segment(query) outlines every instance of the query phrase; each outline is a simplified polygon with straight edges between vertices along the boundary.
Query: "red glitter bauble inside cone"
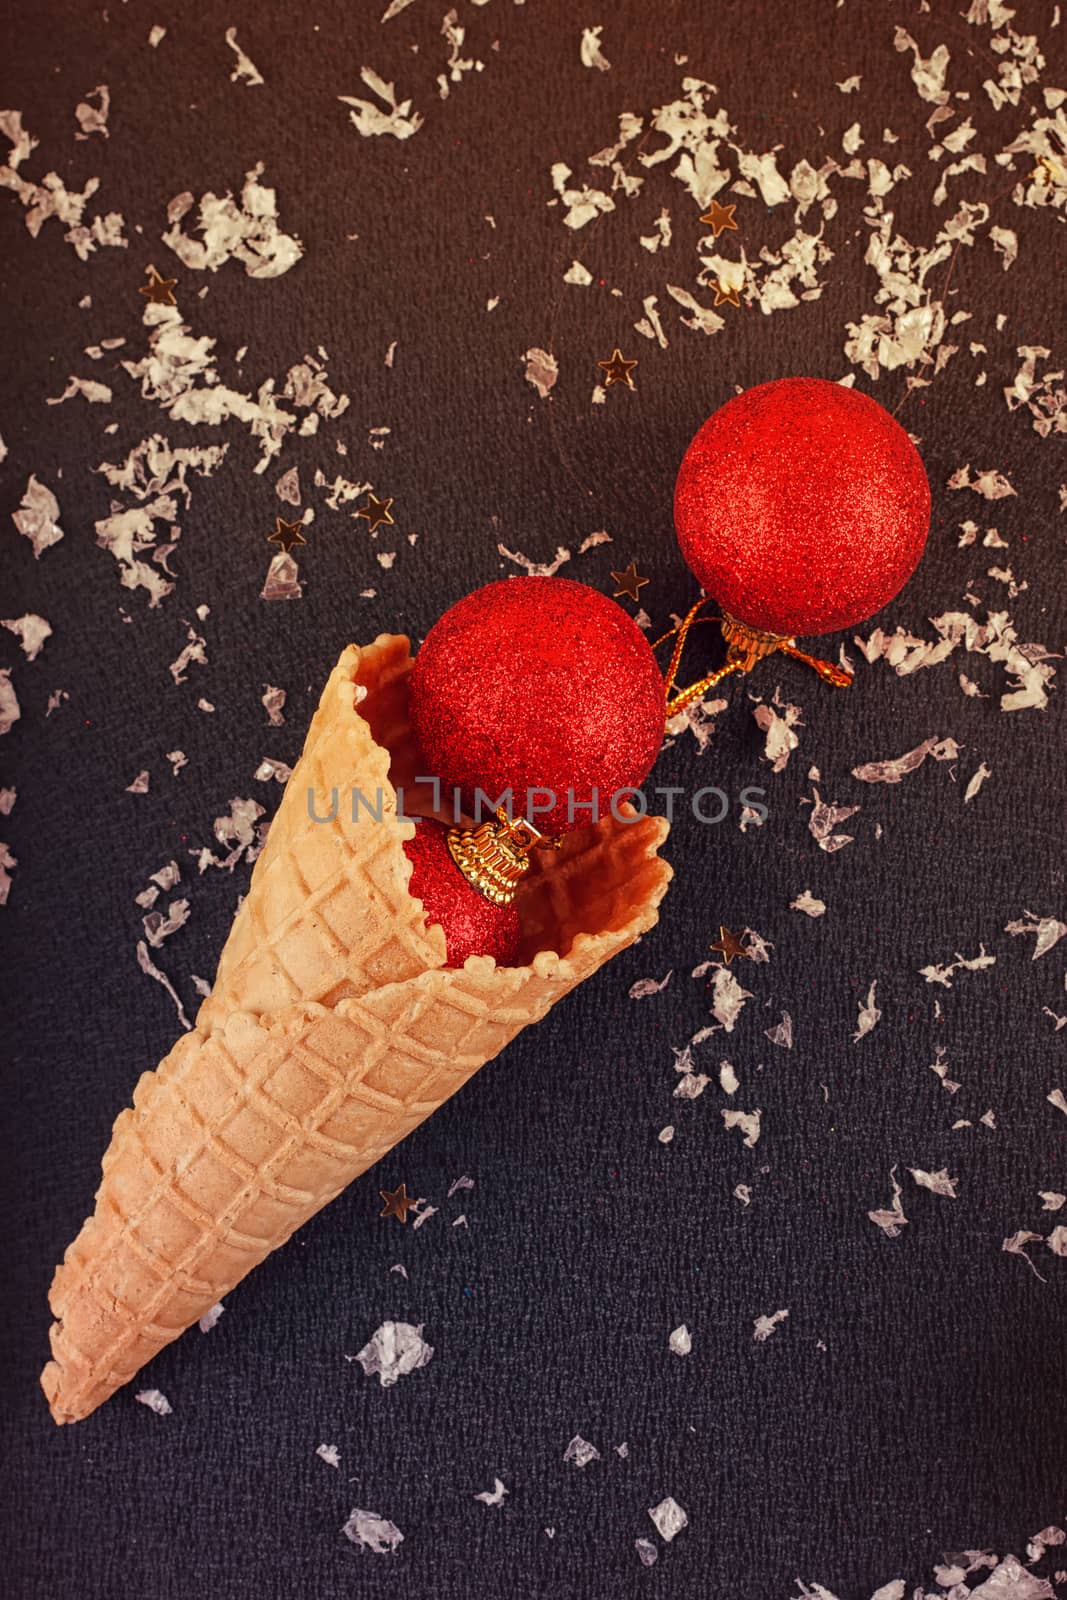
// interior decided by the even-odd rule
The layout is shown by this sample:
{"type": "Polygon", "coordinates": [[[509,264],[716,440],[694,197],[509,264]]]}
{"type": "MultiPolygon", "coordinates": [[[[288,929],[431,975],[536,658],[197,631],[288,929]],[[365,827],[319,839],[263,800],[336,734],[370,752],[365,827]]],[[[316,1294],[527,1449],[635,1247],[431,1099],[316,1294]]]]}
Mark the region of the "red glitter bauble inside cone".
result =
{"type": "MultiPolygon", "coordinates": [[[[542,833],[555,834],[594,819],[586,807],[596,789],[602,816],[617,791],[642,784],[656,758],[664,733],[664,683],[648,641],[631,617],[611,599],[584,584],[553,577],[516,577],[489,584],[456,603],[432,628],[418,652],[411,677],[410,718],[425,763],[423,771],[460,790],[469,813],[478,788],[493,802],[510,789],[514,816],[526,815],[542,833]],[[534,799],[536,810],[528,813],[528,794],[533,790],[549,791],[534,799]]],[[[482,801],[483,817],[493,809],[482,801]]]]}
{"type": "Polygon", "coordinates": [[[445,933],[448,966],[460,968],[471,954],[491,955],[499,966],[514,965],[519,941],[519,918],[514,903],[498,907],[473,887],[458,868],[448,848],[448,828],[433,819],[419,820],[414,838],[402,845],[413,867],[408,891],[423,903],[427,925],[438,923],[445,933]]]}
{"type": "Polygon", "coordinates": [[[871,397],[828,380],[798,377],[777,380],[751,388],[722,405],[703,425],[687,448],[675,485],[674,511],[679,547],[698,581],[730,616],[754,629],[790,637],[834,631],[866,620],[897,594],[914,570],[924,549],[930,518],[930,490],[922,460],[903,427],[871,397]]]}

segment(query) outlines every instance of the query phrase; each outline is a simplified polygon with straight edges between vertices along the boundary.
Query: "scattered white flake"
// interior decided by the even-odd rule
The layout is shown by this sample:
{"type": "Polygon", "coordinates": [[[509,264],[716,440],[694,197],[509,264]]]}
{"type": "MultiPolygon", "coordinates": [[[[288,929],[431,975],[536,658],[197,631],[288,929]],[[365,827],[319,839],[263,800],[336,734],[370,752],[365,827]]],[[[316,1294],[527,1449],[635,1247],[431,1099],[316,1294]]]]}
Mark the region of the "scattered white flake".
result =
{"type": "Polygon", "coordinates": [[[859,89],[862,79],[860,74],[855,74],[844,80],[836,82],[835,86],[843,93],[849,93],[857,91],[859,89]]]}
{"type": "Polygon", "coordinates": [[[226,1309],[222,1302],[218,1302],[209,1309],[199,1320],[198,1325],[201,1333],[205,1334],[211,1331],[217,1324],[226,1309]]]}
{"type": "Polygon", "coordinates": [[[603,25],[598,25],[593,27],[585,28],[582,35],[580,50],[580,58],[583,66],[604,71],[610,70],[610,63],[604,56],[600,47],[600,36],[603,30],[603,25]]]}
{"type": "Polygon", "coordinates": [[[16,635],[28,660],[33,661],[39,654],[45,642],[52,634],[52,628],[44,618],[34,614],[26,614],[17,619],[2,619],[0,625],[16,635]]]}
{"type": "Polygon", "coordinates": [[[472,1190],[475,1186],[475,1180],[468,1175],[464,1175],[454,1181],[448,1190],[446,1198],[450,1198],[457,1192],[463,1190],[472,1190]]]}
{"type": "Polygon", "coordinates": [[[546,398],[558,379],[559,369],[556,357],[536,346],[527,350],[520,359],[525,363],[524,377],[538,392],[542,399],[546,398]]]}
{"type": "Polygon", "coordinates": [[[832,854],[854,840],[854,836],[833,833],[833,829],[841,822],[860,810],[859,806],[840,806],[835,803],[827,803],[822,801],[817,788],[813,787],[814,802],[802,801],[814,806],[808,822],[809,831],[821,849],[832,854]]]}
{"type": "Polygon", "coordinates": [[[735,1187],[733,1192],[734,1196],[746,1207],[750,1205],[751,1201],[751,1186],[740,1184],[735,1187]]]}
{"type": "Polygon", "coordinates": [[[744,990],[735,976],[726,966],[719,965],[714,967],[712,1013],[727,1032],[731,1032],[747,999],[752,997],[751,992],[744,990]]]}
{"type": "Polygon", "coordinates": [[[394,1551],[403,1540],[404,1536],[394,1523],[374,1512],[358,1509],[353,1509],[341,1530],[345,1537],[361,1548],[369,1549],[374,1553],[388,1553],[394,1551]]]}
{"type": "Polygon", "coordinates": [[[1025,1246],[1032,1242],[1042,1242],[1042,1236],[1036,1233],[1024,1230],[1019,1230],[1014,1234],[1002,1241],[1002,1251],[1020,1256],[1024,1259],[1041,1282],[1046,1282],[1026,1252],[1025,1246]]]}
{"type": "Polygon", "coordinates": [[[760,1315],[754,1322],[754,1330],[753,1338],[755,1342],[765,1342],[774,1332],[777,1326],[789,1317],[789,1309],[780,1309],[771,1315],[760,1315]]]}
{"type": "Polygon", "coordinates": [[[770,763],[774,772],[782,771],[799,742],[798,737],[793,731],[794,727],[803,725],[801,708],[791,704],[783,706],[781,714],[771,705],[760,703],[753,708],[753,715],[758,727],[765,735],[764,759],[770,763]]]}
{"type": "Polygon", "coordinates": [[[882,1013],[875,1003],[875,995],[877,980],[871,983],[865,1003],[861,1002],[858,1008],[857,1031],[852,1037],[852,1042],[857,1042],[872,1031],[881,1018],[882,1013]]]}
{"type": "Polygon", "coordinates": [[[561,566],[571,559],[571,551],[565,547],[558,546],[552,562],[538,562],[528,557],[522,551],[512,551],[498,542],[497,549],[499,554],[521,567],[531,576],[554,576],[561,566]]]}
{"type": "Polygon", "coordinates": [[[982,471],[972,480],[970,464],[968,463],[953,473],[947,481],[947,487],[952,490],[970,489],[989,501],[1015,496],[1017,492],[1010,483],[1006,476],[991,468],[982,471]]]}
{"type": "Polygon", "coordinates": [[[1039,1196],[1043,1202],[1043,1209],[1049,1211],[1058,1211],[1067,1201],[1067,1195],[1057,1191],[1039,1191],[1039,1196]]]}
{"type": "Polygon", "coordinates": [[[669,1337],[669,1348],[676,1355],[682,1357],[687,1356],[692,1351],[692,1338],[690,1332],[685,1324],[681,1324],[672,1331],[669,1337]]]}
{"type": "Polygon", "coordinates": [[[167,206],[169,228],[161,237],[188,269],[216,271],[231,259],[241,262],[248,276],[258,279],[276,278],[291,269],[303,254],[302,242],[279,229],[275,190],[257,182],[265,166],[261,161],[246,174],[239,205],[229,190],[222,198],[209,191],[199,200],[195,228],[203,237],[198,240],[185,233],[181,223],[196,203],[190,191],[175,196],[167,206]]]}
{"type": "Polygon", "coordinates": [[[1046,1097],[1051,1104],[1062,1112],[1067,1116],[1067,1099],[1064,1095],[1062,1090],[1057,1087],[1052,1090],[1046,1097]]]}
{"type": "Polygon", "coordinates": [[[961,1085],[948,1077],[948,1065],[945,1059],[946,1052],[944,1046],[938,1044],[935,1048],[936,1061],[929,1064],[929,1070],[933,1071],[940,1079],[945,1090],[951,1094],[957,1093],[961,1085]]]}
{"type": "Polygon", "coordinates": [[[590,1463],[602,1459],[599,1451],[593,1444],[576,1434],[567,1445],[563,1458],[564,1462],[572,1463],[576,1468],[583,1468],[590,1463]]]}
{"type": "Polygon", "coordinates": [[[638,1538],[634,1541],[636,1551],[641,1562],[646,1567],[652,1566],[658,1558],[658,1549],[651,1541],[645,1538],[638,1538]]]}
{"type": "Polygon", "coordinates": [[[985,954],[984,945],[980,945],[980,954],[973,958],[965,958],[957,950],[954,962],[943,966],[933,964],[918,970],[928,983],[935,983],[947,988],[952,988],[951,975],[957,971],[976,971],[996,964],[996,956],[985,954]]]}
{"type": "Polygon", "coordinates": [[[897,1181],[895,1176],[897,1169],[895,1164],[889,1174],[892,1187],[892,1197],[890,1207],[867,1212],[868,1219],[883,1230],[887,1237],[891,1239],[898,1237],[901,1229],[909,1221],[904,1214],[901,1202],[901,1186],[897,1181]]]}
{"type": "Polygon", "coordinates": [[[665,1145],[671,1142],[674,1139],[675,1129],[673,1125],[666,1125],[660,1132],[657,1137],[660,1142],[665,1145]]]}
{"type": "MultiPolygon", "coordinates": [[[[156,607],[175,587],[160,574],[181,532],[175,521],[178,514],[178,495],[183,496],[187,507],[192,493],[186,477],[191,469],[203,477],[215,471],[227,451],[227,444],[200,449],[181,447],[172,451],[167,440],[155,434],[134,447],[123,464],[102,463],[96,470],[111,484],[141,503],[125,509],[112,499],[110,516],[94,523],[98,546],[109,551],[120,565],[122,586],[131,589],[142,587],[148,592],[150,609],[156,607]],[[156,521],[166,525],[170,542],[156,545],[156,521]],[[139,557],[148,550],[151,554],[152,566],[139,557]]],[[[126,369],[139,375],[143,369],[124,362],[126,369]]]]}
{"type": "Polygon", "coordinates": [[[292,554],[280,551],[272,557],[260,597],[264,601],[290,600],[301,599],[304,589],[299,579],[297,563],[292,554]]]}
{"type": "Polygon", "coordinates": [[[964,803],[968,803],[976,797],[984,781],[991,775],[991,769],[983,762],[969,780],[964,796],[964,803]]]}
{"type": "Polygon", "coordinates": [[[743,1142],[746,1148],[754,1148],[760,1137],[761,1129],[761,1108],[749,1113],[724,1108],[721,1113],[726,1129],[738,1128],[743,1133],[743,1142]]]}
{"type": "Polygon", "coordinates": [[[780,1022],[772,1027],[764,1030],[764,1035],[771,1043],[780,1048],[789,1049],[793,1048],[793,1025],[791,1015],[785,1011],[780,1022]]]}
{"type": "Polygon", "coordinates": [[[728,1060],[722,1060],[720,1064],[719,1078],[720,1086],[725,1094],[730,1095],[734,1094],[739,1086],[739,1079],[733,1066],[728,1060]]]}
{"type": "Polygon", "coordinates": [[[894,47],[899,53],[910,49],[913,53],[911,77],[921,98],[925,101],[941,105],[949,98],[945,87],[945,77],[950,58],[948,48],[943,44],[937,46],[928,59],[922,58],[915,40],[904,28],[897,26],[894,36],[894,47]]]}
{"type": "Polygon", "coordinates": [[[79,131],[74,135],[77,140],[86,140],[94,133],[98,133],[105,138],[109,137],[107,125],[110,101],[109,88],[105,85],[100,85],[88,92],[86,99],[78,104],[75,109],[75,115],[79,125],[79,131]],[[93,98],[98,102],[95,106],[89,103],[93,98]]]}
{"type": "Polygon", "coordinates": [[[275,485],[275,492],[279,499],[285,503],[299,508],[301,504],[301,493],[299,479],[299,469],[295,464],[280,476],[275,485]]]}
{"type": "Polygon", "coordinates": [[[916,1184],[927,1189],[936,1194],[956,1199],[956,1186],[960,1179],[950,1177],[945,1168],[933,1173],[918,1169],[909,1169],[911,1175],[916,1184]]]}
{"type": "Polygon", "coordinates": [[[1051,1231],[1046,1243],[1056,1256],[1067,1257],[1067,1227],[1059,1225],[1051,1231]]]}
{"type": "Polygon", "coordinates": [[[473,1496],[476,1500],[489,1506],[501,1506],[506,1495],[510,1492],[500,1479],[496,1476],[493,1489],[476,1493],[473,1496]]]}
{"type": "Polygon", "coordinates": [[[137,794],[147,793],[149,789],[149,772],[145,769],[138,774],[126,788],[126,792],[137,794]]]}
{"type": "Polygon", "coordinates": [[[585,186],[581,189],[567,187],[567,180],[571,175],[571,169],[561,162],[556,162],[551,169],[553,186],[566,209],[564,224],[573,230],[581,229],[600,214],[615,211],[615,204],[610,195],[601,190],[585,186]]]}
{"type": "MultiPolygon", "coordinates": [[[[17,859],[12,854],[6,843],[0,843],[0,907],[8,903],[11,884],[10,870],[14,869],[17,865],[17,859]]],[[[13,791],[3,791],[8,794],[13,791]]]]}
{"type": "Polygon", "coordinates": [[[148,36],[148,42],[151,48],[157,48],[166,34],[166,28],[160,25],[154,25],[151,29],[148,36]]]}
{"type": "Polygon", "coordinates": [[[688,1525],[689,1520],[686,1511],[669,1495],[653,1508],[649,1508],[648,1513],[661,1537],[668,1544],[678,1533],[688,1525]]]}
{"type": "Polygon", "coordinates": [[[12,519],[18,531],[30,540],[33,547],[35,558],[39,559],[42,552],[63,538],[64,534],[58,523],[60,512],[57,500],[51,490],[31,475],[22,498],[20,509],[12,514],[12,519]]]}
{"type": "Polygon", "coordinates": [[[340,102],[350,107],[350,120],[363,137],[388,135],[404,141],[417,132],[423,123],[422,115],[412,112],[410,99],[398,103],[394,84],[385,82],[372,68],[363,66],[360,74],[363,84],[385,104],[386,111],[373,102],[356,97],[338,96],[340,102]]]}
{"type": "MultiPolygon", "coordinates": [[[[655,232],[649,235],[640,235],[640,243],[645,249],[652,253],[667,247],[671,244],[672,234],[670,215],[667,207],[662,207],[654,224],[655,232]]],[[[660,342],[666,348],[666,341],[660,329],[660,342]]],[[[650,297],[654,303],[656,297],[650,297]]]]}
{"type": "Polygon", "coordinates": [[[187,631],[187,643],[178,656],[168,667],[175,684],[179,685],[187,680],[188,668],[193,664],[207,665],[206,640],[190,626],[187,631]]]}
{"type": "Polygon", "coordinates": [[[854,154],[863,144],[861,133],[861,124],[856,120],[846,131],[842,138],[842,147],[846,154],[854,154]]]}
{"type": "Polygon", "coordinates": [[[391,1266],[389,1271],[400,1274],[406,1281],[409,1277],[406,1267],[402,1264],[398,1263],[391,1266]]]}
{"type": "Polygon", "coordinates": [[[254,776],[256,780],[263,782],[274,780],[281,784],[286,784],[292,773],[292,768],[284,762],[271,758],[263,758],[256,770],[254,776]]]}
{"type": "Polygon", "coordinates": [[[233,83],[244,81],[249,87],[263,85],[265,81],[259,71],[238,43],[236,36],[236,27],[231,27],[226,30],[225,41],[236,57],[236,63],[230,76],[233,83]]]}
{"type": "Polygon", "coordinates": [[[172,1407],[165,1395],[157,1389],[141,1390],[135,1394],[135,1399],[158,1415],[163,1416],[172,1414],[172,1407]]]}
{"type": "Polygon", "coordinates": [[[668,341],[663,329],[657,306],[657,295],[648,295],[643,301],[644,317],[633,325],[636,331],[651,340],[655,340],[661,348],[668,348],[668,341]]]}
{"type": "Polygon", "coordinates": [[[152,910],[142,919],[147,942],[152,948],[159,949],[168,936],[186,924],[190,914],[190,904],[186,899],[180,899],[170,903],[166,917],[161,912],[152,910]]]}
{"type": "Polygon", "coordinates": [[[405,1322],[387,1321],[380,1326],[355,1358],[367,1376],[378,1375],[382,1387],[391,1387],[402,1377],[428,1364],[433,1354],[433,1348],[421,1338],[423,1325],[414,1326],[405,1322]]]}
{"type": "Polygon", "coordinates": [[[88,225],[82,219],[89,199],[99,189],[99,178],[90,178],[81,192],[69,192],[55,171],[48,172],[41,185],[23,178],[17,170],[39,144],[21,125],[21,112],[4,110],[0,114],[0,131],[11,143],[7,165],[0,167],[0,185],[13,191],[26,209],[26,226],[32,237],[37,237],[44,222],[52,216],[69,227],[64,237],[82,262],[100,246],[127,247],[128,241],[121,235],[125,220],[117,213],[97,214],[88,225]]]}
{"type": "MultiPolygon", "coordinates": [[[[1024,359],[1011,387],[1003,390],[1008,409],[1013,411],[1025,405],[1033,417],[1033,429],[1046,439],[1054,432],[1060,434],[1067,432],[1067,394],[1063,387],[1064,369],[1044,373],[1039,380],[1035,375],[1038,360],[1047,360],[1051,353],[1049,348],[1021,346],[1016,353],[1024,359]]],[[[1015,234],[1006,234],[1007,239],[1015,240],[1015,234]]],[[[1006,254],[1005,266],[1011,264],[1006,254]]]]}
{"type": "Polygon", "coordinates": [[[569,284],[580,286],[589,286],[593,280],[592,273],[578,260],[574,259],[563,277],[563,281],[569,284]]]}
{"type": "MultiPolygon", "coordinates": [[[[46,718],[63,703],[69,700],[70,697],[68,691],[60,689],[52,692],[49,697],[46,709],[46,718]]],[[[1,726],[0,732],[6,731],[1,726]]]]}
{"type": "Polygon", "coordinates": [[[790,903],[790,909],[805,913],[812,918],[816,918],[825,914],[827,908],[825,902],[813,896],[809,889],[804,889],[796,899],[790,903]]]}
{"type": "Polygon", "coordinates": [[[905,1600],[906,1588],[904,1580],[897,1579],[882,1586],[871,1596],[871,1600],[905,1600]]]}
{"type": "Polygon", "coordinates": [[[930,754],[935,753],[942,742],[938,736],[933,736],[899,758],[871,762],[852,769],[852,775],[863,782],[895,784],[901,782],[903,777],[918,769],[930,754]]]}
{"type": "Polygon", "coordinates": [[[1023,919],[1013,921],[1006,925],[1005,931],[1013,936],[1036,934],[1036,942],[1030,959],[1035,961],[1050,951],[1067,932],[1067,925],[1052,917],[1037,918],[1032,912],[1025,910],[1023,919]]]}
{"type": "Polygon", "coordinates": [[[181,1024],[187,1031],[191,1029],[191,1025],[186,1015],[180,999],[167,976],[151,961],[148,952],[148,947],[144,939],[137,942],[137,957],[138,965],[144,973],[159,982],[173,1001],[181,1024]]]}
{"type": "Polygon", "coordinates": [[[0,814],[5,815],[10,815],[17,797],[17,789],[13,788],[0,788],[0,814]]]}
{"type": "Polygon", "coordinates": [[[629,1449],[627,1441],[620,1444],[614,1447],[616,1453],[623,1459],[629,1458],[629,1449]]]}
{"type": "Polygon", "coordinates": [[[638,980],[630,987],[628,994],[631,999],[641,999],[660,992],[667,986],[673,973],[671,968],[662,980],[657,980],[650,978],[638,980]]]}
{"type": "Polygon", "coordinates": [[[51,406],[58,405],[79,394],[90,403],[110,403],[113,397],[111,388],[100,382],[71,375],[64,391],[61,395],[47,398],[45,403],[51,406]]]}
{"type": "Polygon", "coordinates": [[[285,720],[283,713],[286,697],[286,690],[267,683],[264,693],[261,698],[261,703],[266,710],[270,726],[282,726],[285,720]]]}

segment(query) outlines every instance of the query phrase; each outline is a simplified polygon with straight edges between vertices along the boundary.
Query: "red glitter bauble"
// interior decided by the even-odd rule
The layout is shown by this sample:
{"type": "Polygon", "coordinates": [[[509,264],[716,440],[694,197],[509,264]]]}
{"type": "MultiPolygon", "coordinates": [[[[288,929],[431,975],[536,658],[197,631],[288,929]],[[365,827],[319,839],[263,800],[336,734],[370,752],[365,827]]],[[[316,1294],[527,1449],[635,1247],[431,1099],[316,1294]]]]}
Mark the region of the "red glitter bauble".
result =
{"type": "Polygon", "coordinates": [[[927,539],[931,495],[922,460],[903,427],[875,399],[828,380],[796,377],[761,384],[729,400],[705,422],[688,447],[675,482],[674,513],[680,549],[700,584],[732,617],[756,629],[792,637],[835,631],[869,618],[899,592],[916,567],[927,539]]]}
{"type": "Polygon", "coordinates": [[[477,788],[494,801],[511,789],[513,815],[528,815],[528,792],[539,789],[550,793],[535,797],[528,817],[541,832],[557,833],[593,819],[587,805],[596,789],[600,814],[607,814],[614,793],[641,784],[657,756],[665,730],[665,685],[647,639],[629,615],[611,599],[584,584],[556,577],[516,577],[488,584],[455,604],[431,629],[417,654],[411,678],[410,717],[426,765],[423,771],[460,790],[469,811],[477,788]]]}
{"type": "Polygon", "coordinates": [[[454,862],[447,845],[448,827],[430,818],[418,821],[414,838],[402,845],[413,867],[408,891],[422,902],[427,925],[440,924],[445,934],[448,966],[460,968],[471,954],[492,955],[499,966],[514,965],[519,941],[519,917],[514,903],[502,907],[495,905],[470,884],[454,862]]]}

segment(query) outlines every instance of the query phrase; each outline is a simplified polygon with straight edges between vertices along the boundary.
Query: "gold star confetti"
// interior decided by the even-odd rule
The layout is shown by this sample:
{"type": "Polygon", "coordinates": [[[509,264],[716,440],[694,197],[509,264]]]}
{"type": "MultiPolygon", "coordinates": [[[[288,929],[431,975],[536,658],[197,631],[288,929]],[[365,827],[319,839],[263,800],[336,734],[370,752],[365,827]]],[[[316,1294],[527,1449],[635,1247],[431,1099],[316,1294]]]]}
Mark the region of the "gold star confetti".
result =
{"type": "Polygon", "coordinates": [[[302,518],[297,522],[289,523],[279,516],[276,519],[276,528],[274,533],[268,536],[267,542],[279,545],[287,555],[293,547],[299,545],[306,545],[307,541],[303,534],[304,522],[302,518]]]}
{"type": "Polygon", "coordinates": [[[605,387],[610,387],[617,383],[621,383],[631,390],[636,389],[631,373],[638,363],[637,359],[629,360],[623,357],[620,350],[617,346],[608,360],[598,361],[597,365],[606,373],[605,387]]]}
{"type": "Polygon", "coordinates": [[[714,237],[718,238],[723,231],[730,230],[736,231],[738,226],[734,219],[736,203],[723,206],[713,199],[709,211],[700,217],[700,221],[712,228],[714,237]]]}
{"type": "Polygon", "coordinates": [[[390,513],[390,509],[393,503],[393,498],[379,499],[372,493],[368,493],[367,504],[356,511],[355,516],[367,519],[369,526],[369,531],[373,534],[381,524],[393,525],[394,519],[390,513]]]}
{"type": "Polygon", "coordinates": [[[635,561],[631,561],[627,569],[623,571],[611,571],[611,577],[620,586],[614,593],[614,597],[626,596],[635,602],[639,600],[639,590],[650,581],[647,577],[638,575],[635,561]]]}
{"type": "Polygon", "coordinates": [[[751,959],[750,954],[743,943],[742,938],[734,934],[724,925],[720,925],[719,938],[710,945],[711,951],[722,955],[724,965],[728,967],[734,957],[742,957],[751,959]]]}
{"type": "Polygon", "coordinates": [[[406,1193],[406,1184],[402,1182],[394,1192],[379,1191],[381,1197],[386,1203],[385,1208],[378,1214],[382,1217],[396,1216],[402,1223],[406,1222],[407,1210],[416,1206],[417,1201],[408,1197],[406,1193]]]}
{"type": "Polygon", "coordinates": [[[740,309],[739,292],[737,286],[725,283],[721,278],[715,285],[715,295],[714,306],[716,307],[727,302],[740,309]]]}
{"type": "Polygon", "coordinates": [[[149,279],[147,284],[139,287],[139,292],[152,304],[171,306],[176,306],[177,302],[173,292],[177,279],[165,279],[160,276],[154,267],[148,267],[149,279]]]}

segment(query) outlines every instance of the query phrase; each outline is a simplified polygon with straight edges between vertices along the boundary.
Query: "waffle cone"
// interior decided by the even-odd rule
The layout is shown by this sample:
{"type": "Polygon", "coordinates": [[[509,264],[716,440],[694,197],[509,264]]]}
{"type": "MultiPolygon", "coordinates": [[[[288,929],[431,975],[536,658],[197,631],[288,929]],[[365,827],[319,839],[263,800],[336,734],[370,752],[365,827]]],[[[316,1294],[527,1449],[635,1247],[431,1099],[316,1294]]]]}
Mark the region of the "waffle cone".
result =
{"type": "Polygon", "coordinates": [[[397,818],[396,786],[403,785],[408,814],[417,759],[407,719],[408,640],[384,634],[369,648],[347,647],[332,673],[220,959],[216,982],[191,1031],[136,1085],[132,1104],[115,1122],[94,1209],[55,1274],[51,1291],[53,1357],[40,1380],[57,1423],[83,1419],[211,1307],[296,1229],[408,1134],[530,1022],[655,923],[671,870],[656,854],[668,827],[660,818],[608,819],[568,835],[560,851],[538,851],[519,901],[523,965],[500,969],[485,955],[448,969],[442,930],[425,926],[421,904],[408,893],[410,865],[402,847],[416,824],[397,818]],[[353,786],[373,805],[383,796],[382,822],[350,814],[353,786]]]}

